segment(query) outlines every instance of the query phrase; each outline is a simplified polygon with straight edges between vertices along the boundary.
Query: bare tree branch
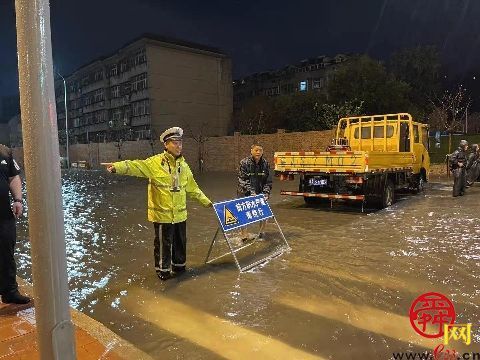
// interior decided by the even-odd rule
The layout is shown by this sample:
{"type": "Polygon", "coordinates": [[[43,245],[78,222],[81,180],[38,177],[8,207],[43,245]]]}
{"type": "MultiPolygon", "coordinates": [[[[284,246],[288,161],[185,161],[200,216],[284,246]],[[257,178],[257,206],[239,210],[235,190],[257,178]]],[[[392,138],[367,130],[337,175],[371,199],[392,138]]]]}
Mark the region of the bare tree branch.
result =
{"type": "Polygon", "coordinates": [[[430,100],[435,108],[433,112],[430,116],[431,120],[429,125],[439,127],[439,130],[448,131],[446,132],[462,131],[464,120],[471,105],[472,101],[465,88],[461,84],[457,88],[452,91],[447,90],[440,96],[436,96],[430,100]]]}

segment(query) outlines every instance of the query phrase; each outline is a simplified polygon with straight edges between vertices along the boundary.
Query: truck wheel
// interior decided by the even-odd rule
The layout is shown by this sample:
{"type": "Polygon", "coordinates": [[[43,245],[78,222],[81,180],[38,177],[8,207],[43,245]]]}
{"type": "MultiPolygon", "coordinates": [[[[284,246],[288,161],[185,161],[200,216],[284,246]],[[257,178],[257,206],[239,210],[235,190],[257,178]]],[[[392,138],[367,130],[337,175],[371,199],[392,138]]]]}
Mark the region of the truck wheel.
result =
{"type": "Polygon", "coordinates": [[[415,190],[415,193],[421,193],[425,191],[425,180],[423,174],[420,174],[418,178],[415,190]]]}
{"type": "Polygon", "coordinates": [[[304,196],[304,200],[307,205],[309,205],[318,204],[320,201],[320,199],[316,197],[310,197],[304,196]]]}
{"type": "Polygon", "coordinates": [[[418,193],[425,192],[426,176],[425,170],[422,169],[416,180],[415,193],[418,193]]]}
{"type": "Polygon", "coordinates": [[[382,208],[386,208],[390,206],[394,203],[395,200],[394,195],[394,185],[392,181],[388,180],[383,190],[382,198],[381,202],[382,208]]]}

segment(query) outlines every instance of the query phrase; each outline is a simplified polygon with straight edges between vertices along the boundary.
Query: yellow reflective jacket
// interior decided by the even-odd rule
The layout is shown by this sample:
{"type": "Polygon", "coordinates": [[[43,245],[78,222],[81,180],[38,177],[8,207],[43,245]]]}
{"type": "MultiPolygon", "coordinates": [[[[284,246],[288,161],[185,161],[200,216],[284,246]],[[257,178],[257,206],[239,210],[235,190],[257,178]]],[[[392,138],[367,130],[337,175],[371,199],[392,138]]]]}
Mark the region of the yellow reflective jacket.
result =
{"type": "Polygon", "coordinates": [[[204,206],[208,206],[211,202],[200,189],[197,184],[190,169],[183,156],[176,159],[169,153],[165,151],[164,152],[143,160],[127,160],[113,163],[117,174],[141,177],[149,179],[148,192],[148,220],[152,222],[163,223],[178,223],[187,220],[186,195],[197,200],[204,206]],[[178,177],[178,192],[171,191],[173,187],[175,173],[178,177]]]}

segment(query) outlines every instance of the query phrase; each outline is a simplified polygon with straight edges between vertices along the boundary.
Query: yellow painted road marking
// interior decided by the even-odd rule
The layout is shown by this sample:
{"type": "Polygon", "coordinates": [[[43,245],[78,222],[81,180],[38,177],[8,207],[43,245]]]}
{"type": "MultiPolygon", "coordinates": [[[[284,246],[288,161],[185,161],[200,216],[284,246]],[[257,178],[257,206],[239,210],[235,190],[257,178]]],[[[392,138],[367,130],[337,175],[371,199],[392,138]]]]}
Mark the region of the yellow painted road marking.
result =
{"type": "MultiPolygon", "coordinates": [[[[353,273],[340,269],[330,269],[324,266],[314,264],[291,262],[290,266],[298,270],[313,273],[317,273],[347,281],[352,281],[375,285],[383,289],[388,289],[393,290],[396,292],[401,290],[412,294],[412,301],[418,296],[425,292],[426,287],[430,284],[415,279],[404,279],[398,278],[384,274],[369,274],[357,272],[353,273]]],[[[441,293],[448,293],[449,290],[445,287],[438,284],[430,287],[430,291],[437,291],[441,293]]]]}
{"type": "Polygon", "coordinates": [[[287,306],[322,317],[340,322],[363,330],[392,338],[404,342],[415,344],[424,347],[428,349],[432,349],[444,340],[441,338],[431,339],[425,338],[416,333],[411,326],[408,314],[404,316],[373,308],[368,306],[355,304],[333,297],[323,298],[310,296],[307,298],[295,295],[291,295],[278,298],[277,302],[283,305],[287,306]]]}
{"type": "Polygon", "coordinates": [[[129,312],[155,325],[221,356],[230,359],[290,359],[323,359],[313,354],[300,350],[273,338],[232,323],[200,310],[159,295],[154,294],[143,289],[136,288],[130,291],[128,296],[123,304],[129,312]],[[138,300],[142,299],[141,306],[138,300]]]}

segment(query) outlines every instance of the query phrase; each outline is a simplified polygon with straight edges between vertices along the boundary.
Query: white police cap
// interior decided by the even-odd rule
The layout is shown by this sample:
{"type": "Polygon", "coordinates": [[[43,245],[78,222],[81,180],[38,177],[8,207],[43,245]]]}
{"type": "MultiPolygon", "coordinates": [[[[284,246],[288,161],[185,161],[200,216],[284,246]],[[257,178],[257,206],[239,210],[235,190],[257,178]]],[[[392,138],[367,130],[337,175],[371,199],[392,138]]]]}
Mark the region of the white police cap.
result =
{"type": "Polygon", "coordinates": [[[164,131],[160,136],[160,140],[161,142],[165,142],[168,140],[179,140],[182,138],[183,134],[183,129],[179,127],[173,127],[164,131]]]}

